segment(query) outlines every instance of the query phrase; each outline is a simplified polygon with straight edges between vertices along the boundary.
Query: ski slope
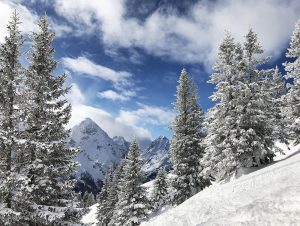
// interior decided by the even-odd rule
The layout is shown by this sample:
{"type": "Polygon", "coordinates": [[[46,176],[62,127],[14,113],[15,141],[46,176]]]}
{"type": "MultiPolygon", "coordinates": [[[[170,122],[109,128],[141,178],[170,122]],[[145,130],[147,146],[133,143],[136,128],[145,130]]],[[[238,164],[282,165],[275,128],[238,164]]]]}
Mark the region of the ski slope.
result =
{"type": "Polygon", "coordinates": [[[178,206],[170,209],[142,224],[142,226],[168,226],[225,225],[276,225],[280,226],[289,225],[300,225],[300,146],[294,147],[289,151],[285,152],[290,154],[283,156],[273,164],[245,175],[239,175],[239,179],[234,179],[227,183],[219,184],[215,184],[207,188],[178,206]]]}

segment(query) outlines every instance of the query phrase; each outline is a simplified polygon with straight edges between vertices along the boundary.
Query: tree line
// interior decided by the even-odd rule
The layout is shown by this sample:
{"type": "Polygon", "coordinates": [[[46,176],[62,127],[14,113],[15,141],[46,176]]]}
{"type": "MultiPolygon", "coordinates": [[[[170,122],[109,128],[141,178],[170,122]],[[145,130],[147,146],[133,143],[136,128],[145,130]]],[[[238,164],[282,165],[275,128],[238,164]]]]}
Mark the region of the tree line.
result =
{"type": "Polygon", "coordinates": [[[167,205],[178,205],[187,199],[211,184],[214,179],[218,181],[229,179],[242,167],[255,167],[272,162],[276,152],[282,152],[274,143],[278,141],[287,144],[292,141],[296,144],[300,144],[300,21],[296,24],[286,56],[292,61],[284,63],[286,74],[282,75],[277,66],[273,68],[266,68],[270,58],[263,58],[264,51],[258,40],[257,35],[252,29],[246,34],[244,44],[236,42],[228,31],[219,47],[217,59],[213,67],[214,72],[208,82],[215,85],[215,89],[210,99],[217,103],[205,114],[198,103],[197,87],[184,68],[182,71],[178,83],[175,104],[176,116],[171,126],[173,133],[171,141],[170,156],[173,168],[167,176],[165,169],[160,169],[154,182],[153,191],[148,195],[142,186],[141,161],[138,153],[138,147],[134,139],[128,155],[116,169],[111,169],[107,176],[102,190],[98,198],[98,225],[137,225],[167,205]]]}

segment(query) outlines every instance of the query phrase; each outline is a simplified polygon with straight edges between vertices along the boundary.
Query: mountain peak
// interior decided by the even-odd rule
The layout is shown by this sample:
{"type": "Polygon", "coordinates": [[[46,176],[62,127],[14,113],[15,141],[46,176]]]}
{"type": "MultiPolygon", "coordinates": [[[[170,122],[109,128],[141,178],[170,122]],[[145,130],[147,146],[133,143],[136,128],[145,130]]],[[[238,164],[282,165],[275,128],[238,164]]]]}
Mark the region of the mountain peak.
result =
{"type": "Polygon", "coordinates": [[[160,135],[162,136],[160,136],[155,140],[169,140],[166,136],[160,135]]]}
{"type": "Polygon", "coordinates": [[[79,129],[81,133],[85,134],[90,135],[100,134],[106,137],[108,137],[107,133],[96,123],[91,119],[89,118],[85,118],[85,119],[78,124],[78,125],[73,128],[73,130],[77,130],[79,129]]]}
{"type": "Polygon", "coordinates": [[[170,146],[169,139],[164,136],[160,136],[153,141],[152,141],[149,147],[143,151],[143,154],[144,164],[142,168],[145,173],[146,173],[147,177],[152,178],[155,176],[157,169],[162,168],[160,167],[170,168],[171,164],[169,158],[169,152],[170,146]]]}
{"type": "MultiPolygon", "coordinates": [[[[111,162],[118,164],[127,152],[128,150],[125,145],[120,145],[110,138],[106,132],[90,118],[86,118],[81,122],[77,125],[72,128],[71,132],[69,145],[72,147],[80,147],[80,151],[75,159],[81,164],[76,170],[76,176],[80,178],[84,175],[88,175],[96,182],[99,180],[103,180],[111,162]]],[[[117,138],[121,141],[126,142],[124,138],[117,138]]]]}

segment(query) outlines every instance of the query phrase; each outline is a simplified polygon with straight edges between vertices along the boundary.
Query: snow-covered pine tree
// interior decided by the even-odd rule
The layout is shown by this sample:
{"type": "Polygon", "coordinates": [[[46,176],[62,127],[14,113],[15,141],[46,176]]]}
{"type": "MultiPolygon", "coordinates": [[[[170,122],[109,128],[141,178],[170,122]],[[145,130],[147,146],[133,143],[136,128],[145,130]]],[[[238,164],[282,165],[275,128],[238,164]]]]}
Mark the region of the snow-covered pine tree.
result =
{"type": "Polygon", "coordinates": [[[204,156],[205,152],[205,145],[204,140],[206,136],[206,132],[205,130],[204,123],[205,117],[204,112],[201,108],[198,103],[198,88],[195,82],[192,80],[190,90],[190,98],[189,102],[190,110],[188,120],[189,140],[189,144],[191,147],[192,152],[190,157],[190,162],[195,162],[197,168],[192,170],[194,171],[190,174],[194,176],[193,180],[195,185],[192,192],[196,193],[203,189],[211,184],[208,177],[203,177],[202,170],[203,172],[204,167],[202,164],[202,160],[204,156]]]}
{"type": "Polygon", "coordinates": [[[291,62],[286,62],[284,65],[287,73],[285,76],[286,79],[292,79],[293,83],[287,88],[289,88],[288,92],[285,97],[285,101],[287,102],[288,106],[286,116],[290,121],[288,125],[288,129],[290,138],[295,140],[295,144],[300,144],[300,20],[296,23],[294,31],[291,37],[290,45],[285,56],[294,60],[291,62]]]}
{"type": "Polygon", "coordinates": [[[124,170],[126,163],[126,157],[122,159],[118,167],[117,168],[116,172],[117,186],[118,190],[120,190],[122,186],[123,181],[122,181],[124,177],[124,172],[125,174],[124,170]]]}
{"type": "Polygon", "coordinates": [[[115,169],[113,165],[111,165],[106,175],[103,186],[102,185],[101,191],[98,198],[97,203],[98,201],[97,215],[98,225],[101,226],[107,226],[111,219],[111,217],[109,217],[109,214],[114,207],[110,205],[110,193],[112,189],[112,185],[114,177],[114,173],[115,169]]]}
{"type": "Polygon", "coordinates": [[[164,168],[160,168],[162,169],[159,169],[154,183],[154,188],[151,199],[153,209],[155,210],[153,211],[158,211],[162,207],[168,203],[168,198],[169,200],[168,193],[168,189],[167,191],[168,185],[168,184],[166,176],[166,172],[164,168]]]}
{"type": "Polygon", "coordinates": [[[85,192],[82,199],[83,203],[83,207],[87,208],[88,207],[92,206],[95,202],[94,194],[91,192],[85,191],[85,192]]]}
{"type": "Polygon", "coordinates": [[[269,58],[261,59],[256,55],[261,55],[263,51],[257,39],[257,35],[251,29],[246,36],[246,42],[242,48],[240,44],[236,44],[231,36],[227,34],[219,49],[218,59],[214,67],[216,71],[211,77],[210,83],[216,84],[216,90],[210,99],[219,102],[209,111],[206,123],[208,128],[208,135],[206,139],[207,153],[205,157],[206,169],[206,175],[212,175],[219,179],[224,179],[236,171],[239,167],[250,167],[271,161],[273,154],[272,147],[273,149],[275,139],[273,131],[273,125],[269,122],[274,119],[274,112],[270,111],[270,107],[272,107],[272,97],[273,93],[267,89],[268,76],[272,74],[273,70],[262,70],[257,68],[266,63],[269,58]]]}
{"type": "Polygon", "coordinates": [[[69,178],[77,165],[74,161],[77,150],[73,149],[69,149],[65,147],[65,141],[70,132],[64,128],[69,121],[71,110],[71,106],[64,97],[67,93],[69,89],[63,87],[66,78],[65,74],[58,76],[53,75],[58,62],[53,58],[54,51],[52,44],[55,34],[49,30],[48,20],[46,16],[40,18],[38,25],[40,31],[31,33],[32,44],[29,61],[30,65],[26,73],[26,89],[25,94],[27,101],[25,134],[27,141],[24,148],[26,153],[25,159],[27,165],[24,169],[29,181],[20,194],[24,201],[20,208],[23,213],[23,221],[31,225],[71,225],[76,214],[73,201],[73,193],[74,181],[69,178]]]}
{"type": "Polygon", "coordinates": [[[204,152],[204,148],[202,142],[204,137],[203,122],[203,112],[198,105],[197,100],[197,95],[195,89],[191,94],[190,79],[185,69],[183,69],[178,82],[175,107],[177,114],[174,121],[171,126],[174,133],[171,142],[171,159],[173,167],[173,172],[174,177],[172,177],[171,184],[174,190],[173,197],[171,197],[173,203],[179,204],[199,191],[209,183],[207,180],[203,180],[202,176],[199,175],[201,168],[199,163],[204,152]]]}
{"type": "Polygon", "coordinates": [[[21,98],[20,86],[24,77],[22,66],[19,61],[21,54],[20,49],[24,41],[19,29],[20,20],[15,10],[7,26],[8,34],[0,48],[0,210],[0,225],[18,225],[18,214],[16,210],[18,200],[13,196],[20,184],[22,182],[17,180],[21,178],[20,174],[18,177],[19,169],[19,165],[16,165],[18,156],[20,155],[23,150],[20,146],[19,137],[20,134],[21,98]]]}
{"type": "Polygon", "coordinates": [[[205,139],[206,149],[206,153],[202,163],[206,167],[203,173],[206,177],[211,176],[221,179],[225,177],[233,171],[237,165],[235,158],[235,153],[237,148],[233,145],[234,138],[238,136],[237,114],[236,109],[237,109],[236,96],[238,94],[237,85],[237,68],[242,69],[243,68],[243,54],[241,45],[236,45],[234,40],[230,33],[226,33],[225,37],[219,48],[218,58],[213,68],[216,72],[211,75],[211,78],[208,82],[216,85],[216,89],[210,98],[214,101],[218,101],[208,112],[206,120],[206,125],[209,133],[205,139]]]}
{"type": "Polygon", "coordinates": [[[273,127],[269,122],[270,119],[274,118],[273,112],[270,112],[269,106],[272,105],[272,94],[264,89],[268,76],[272,75],[273,69],[266,70],[258,68],[260,67],[269,61],[269,57],[265,58],[261,57],[264,52],[258,40],[257,35],[251,28],[246,36],[246,40],[244,44],[244,59],[245,67],[242,72],[243,76],[241,81],[244,85],[243,89],[238,89],[240,93],[238,104],[240,106],[238,114],[238,118],[241,135],[239,139],[239,144],[237,156],[238,165],[244,167],[249,167],[272,161],[273,156],[274,154],[272,150],[274,146],[273,127]]]}
{"type": "Polygon", "coordinates": [[[142,162],[140,158],[140,153],[138,145],[135,138],[134,138],[131,144],[129,152],[125,162],[122,178],[122,183],[119,191],[118,198],[112,220],[109,225],[113,225],[116,226],[120,225],[125,226],[130,226],[139,225],[141,221],[146,219],[148,215],[149,207],[149,202],[146,196],[145,189],[141,186],[143,179],[143,175],[141,170],[141,166],[142,162]]]}
{"type": "MultiPolygon", "coordinates": [[[[287,131],[286,126],[287,128],[288,121],[285,116],[284,113],[286,109],[286,104],[284,101],[284,96],[286,93],[286,88],[283,79],[283,77],[280,72],[277,66],[274,70],[273,75],[267,78],[265,82],[265,84],[266,92],[270,92],[269,97],[270,95],[268,110],[271,114],[269,118],[270,124],[273,125],[273,140],[277,140],[281,142],[282,143],[288,144],[288,138],[287,131]]],[[[277,150],[280,151],[282,150],[277,150]]]]}
{"type": "MultiPolygon", "coordinates": [[[[109,208],[107,214],[108,219],[111,220],[113,217],[114,212],[118,201],[119,185],[119,181],[121,177],[120,174],[124,165],[121,162],[120,166],[116,169],[114,171],[111,178],[111,182],[109,188],[107,203],[107,204],[109,208]]],[[[121,186],[121,183],[120,184],[121,186]]]]}

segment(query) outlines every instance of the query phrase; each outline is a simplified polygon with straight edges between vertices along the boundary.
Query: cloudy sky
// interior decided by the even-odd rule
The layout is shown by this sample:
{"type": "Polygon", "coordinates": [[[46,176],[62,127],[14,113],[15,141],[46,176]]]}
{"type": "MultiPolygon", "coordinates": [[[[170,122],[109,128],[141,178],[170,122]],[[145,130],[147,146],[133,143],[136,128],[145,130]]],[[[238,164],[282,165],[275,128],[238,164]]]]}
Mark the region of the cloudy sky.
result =
{"type": "MultiPolygon", "coordinates": [[[[21,28],[25,35],[29,32],[36,30],[36,24],[39,16],[47,14],[51,23],[51,29],[56,32],[56,38],[54,44],[56,51],[55,56],[60,63],[57,73],[65,71],[69,74],[68,85],[73,85],[69,98],[73,106],[73,115],[69,126],[76,124],[86,117],[92,118],[111,136],[120,135],[129,140],[134,135],[141,141],[148,141],[160,135],[171,136],[168,126],[174,116],[173,105],[177,82],[181,70],[184,66],[199,86],[200,103],[205,111],[214,104],[208,98],[213,90],[213,86],[206,83],[211,72],[211,68],[216,57],[218,46],[224,36],[225,30],[230,31],[237,41],[243,42],[244,36],[249,28],[253,28],[258,34],[266,54],[273,57],[268,67],[280,66],[285,61],[284,54],[286,48],[295,23],[300,17],[300,0],[294,0],[198,0],[65,0],[0,0],[0,42],[3,42],[6,32],[6,26],[13,9],[17,9],[23,22],[21,28]]],[[[24,49],[30,44],[29,39],[24,49]]]]}

